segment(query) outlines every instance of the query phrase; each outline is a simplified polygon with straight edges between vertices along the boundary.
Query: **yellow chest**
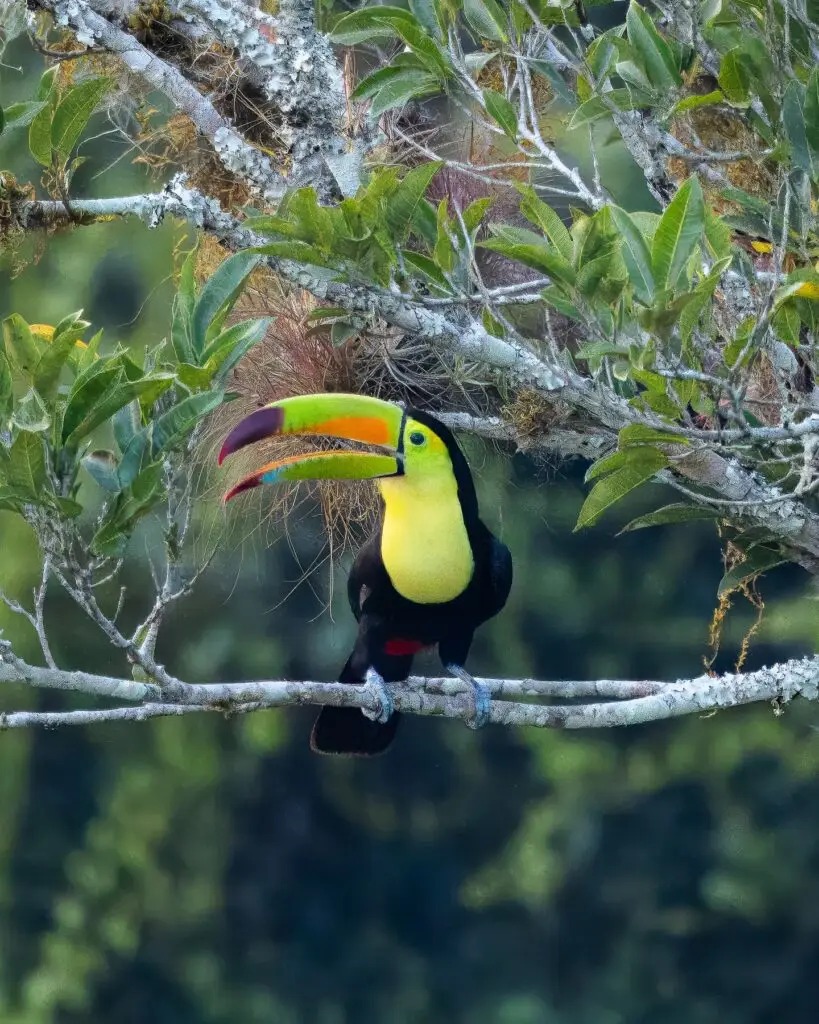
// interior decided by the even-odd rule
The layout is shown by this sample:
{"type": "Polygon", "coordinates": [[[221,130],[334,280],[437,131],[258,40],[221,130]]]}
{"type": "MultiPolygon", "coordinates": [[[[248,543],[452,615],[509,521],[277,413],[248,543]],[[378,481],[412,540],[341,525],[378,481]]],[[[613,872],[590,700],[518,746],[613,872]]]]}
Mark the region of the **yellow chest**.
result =
{"type": "Polygon", "coordinates": [[[392,487],[381,487],[386,502],[381,541],[381,554],[384,565],[394,587],[405,598],[419,604],[445,603],[458,597],[468,586],[474,572],[474,558],[455,487],[432,492],[402,487],[403,480],[392,487]]]}

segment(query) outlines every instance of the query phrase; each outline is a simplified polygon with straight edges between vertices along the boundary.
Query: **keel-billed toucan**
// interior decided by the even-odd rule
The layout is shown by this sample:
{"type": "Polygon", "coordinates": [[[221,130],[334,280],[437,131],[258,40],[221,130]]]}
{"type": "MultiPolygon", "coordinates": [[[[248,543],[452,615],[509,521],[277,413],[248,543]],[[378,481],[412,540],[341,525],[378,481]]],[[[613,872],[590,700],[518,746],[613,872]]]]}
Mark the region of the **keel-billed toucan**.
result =
{"type": "Polygon", "coordinates": [[[339,678],[343,683],[378,685],[384,710],[380,721],[371,721],[357,708],[323,707],[310,736],[314,751],[367,756],[385,751],[396,731],[398,714],[390,714],[392,701],[382,682],[400,682],[410,674],[414,653],[437,644],[444,667],[468,685],[475,702],[470,725],[484,724],[489,705],[488,695],[463,668],[476,628],[503,608],[512,583],[512,563],[509,551],[480,520],[475,488],[467,462],[450,431],[429,414],[373,398],[349,394],[320,394],[293,397],[264,406],[240,422],[224,442],[218,461],[249,444],[275,435],[328,435],[377,446],[390,452],[351,450],[305,453],[269,463],[231,489],[224,500],[262,484],[307,479],[376,479],[383,502],[383,517],[376,532],[359,552],[348,580],[348,598],[359,627],[356,642],[339,678]]]}

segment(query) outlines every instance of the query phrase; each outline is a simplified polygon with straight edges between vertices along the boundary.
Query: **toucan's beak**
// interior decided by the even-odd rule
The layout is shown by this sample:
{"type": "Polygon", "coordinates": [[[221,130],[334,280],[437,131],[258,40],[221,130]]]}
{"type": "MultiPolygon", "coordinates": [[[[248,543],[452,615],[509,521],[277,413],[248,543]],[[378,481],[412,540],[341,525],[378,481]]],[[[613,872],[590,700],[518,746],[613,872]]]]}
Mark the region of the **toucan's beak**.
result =
{"type": "Polygon", "coordinates": [[[356,451],[312,452],[269,463],[241,481],[225,495],[225,501],[246,490],[263,484],[291,480],[344,479],[369,479],[402,473],[402,459],[399,451],[403,413],[398,406],[378,399],[350,394],[318,394],[300,396],[276,402],[254,412],[239,423],[225,440],[218,458],[220,466],[227,456],[252,443],[269,437],[293,435],[326,435],[391,448],[397,453],[392,455],[356,451]]]}

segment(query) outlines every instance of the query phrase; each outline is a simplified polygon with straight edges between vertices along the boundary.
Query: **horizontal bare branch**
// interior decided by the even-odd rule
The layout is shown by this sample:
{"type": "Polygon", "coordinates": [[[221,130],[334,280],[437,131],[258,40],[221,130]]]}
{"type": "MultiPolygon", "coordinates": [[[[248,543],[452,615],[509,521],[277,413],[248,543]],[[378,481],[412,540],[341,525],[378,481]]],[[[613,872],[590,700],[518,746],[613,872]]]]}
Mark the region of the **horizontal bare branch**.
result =
{"type": "MultiPolygon", "coordinates": [[[[819,657],[786,662],[745,674],[705,675],[668,684],[657,681],[560,681],[480,679],[492,695],[489,721],[501,725],[580,729],[633,725],[695,713],[702,713],[761,701],[788,702],[798,695],[810,700],[819,700],[819,657]],[[578,704],[532,704],[519,699],[528,696],[576,701],[591,697],[604,698],[601,702],[578,704]]],[[[282,681],[200,684],[177,683],[163,690],[163,702],[156,702],[157,687],[111,677],[31,666],[13,655],[7,642],[0,644],[0,681],[75,690],[93,695],[147,702],[126,707],[58,712],[7,712],[0,714],[0,728],[45,727],[124,720],[139,721],[158,716],[213,711],[231,714],[288,706],[321,705],[356,707],[376,714],[380,709],[379,691],[369,685],[353,686],[337,683],[282,681]]],[[[397,711],[467,720],[474,708],[462,682],[456,679],[411,677],[405,684],[387,684],[397,711]]]]}

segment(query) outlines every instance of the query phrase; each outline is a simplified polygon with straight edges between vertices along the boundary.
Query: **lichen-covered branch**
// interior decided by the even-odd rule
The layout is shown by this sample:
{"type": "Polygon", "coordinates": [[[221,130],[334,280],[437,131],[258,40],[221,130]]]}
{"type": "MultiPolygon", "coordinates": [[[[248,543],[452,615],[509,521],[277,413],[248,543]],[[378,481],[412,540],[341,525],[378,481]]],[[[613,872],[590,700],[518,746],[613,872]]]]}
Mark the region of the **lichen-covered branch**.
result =
{"type": "Polygon", "coordinates": [[[346,135],[346,97],[341,72],[328,40],[316,30],[313,0],[283,0],[275,18],[248,4],[215,0],[180,0],[176,6],[181,15],[207,25],[221,43],[233,47],[241,59],[255,70],[257,83],[266,97],[282,115],[282,131],[293,161],[288,180],[292,185],[311,184],[323,195],[329,194],[323,182],[329,169],[336,187],[345,196],[354,194],[359,184],[362,152],[346,135]]]}
{"type": "MultiPolygon", "coordinates": [[[[775,428],[746,426],[740,429],[702,430],[673,425],[630,404],[601,383],[584,376],[548,355],[538,354],[522,342],[494,337],[484,326],[479,311],[466,304],[443,306],[375,287],[331,281],[317,275],[311,266],[269,257],[269,264],[279,275],[333,305],[362,313],[373,313],[412,336],[419,337],[447,356],[467,358],[486,366],[514,387],[532,388],[550,403],[558,401],[576,412],[578,424],[524,436],[498,422],[479,427],[480,420],[463,421],[470,430],[526,448],[541,446],[557,454],[596,457],[615,447],[617,431],[634,423],[677,435],[690,445],[679,449],[671,467],[672,476],[697,489],[689,495],[703,505],[715,498],[727,518],[763,527],[785,544],[795,560],[813,574],[819,573],[819,517],[801,498],[787,494],[741,463],[726,445],[743,438],[750,444],[793,439],[819,431],[819,418],[775,428]]],[[[84,200],[71,203],[75,217],[136,215],[155,227],[166,216],[182,217],[236,251],[264,242],[211,199],[185,186],[183,179],[174,179],[162,193],[105,200],[84,200]]],[[[12,213],[20,227],[33,228],[69,219],[62,203],[21,201],[12,213]]]]}
{"type": "MultiPolygon", "coordinates": [[[[812,701],[819,699],[819,658],[812,657],[783,663],[744,674],[706,675],[676,682],[603,680],[593,681],[560,681],[481,679],[492,695],[490,722],[497,725],[579,729],[635,725],[689,714],[702,713],[763,701],[774,702],[777,708],[799,696],[812,701]],[[566,700],[603,699],[597,702],[573,704],[529,703],[520,699],[530,697],[566,700]]],[[[109,677],[30,666],[14,656],[6,642],[0,642],[0,681],[83,692],[94,696],[135,701],[131,706],[58,712],[0,712],[0,729],[93,724],[114,721],[134,721],[206,711],[241,714],[264,709],[309,705],[357,707],[375,714],[379,709],[379,697],[367,686],[352,686],[336,683],[273,681],[195,685],[177,682],[160,703],[156,701],[157,687],[109,677]]],[[[467,721],[472,707],[462,683],[454,679],[412,677],[403,684],[388,684],[397,710],[407,714],[440,716],[467,721]]]]}
{"type": "Polygon", "coordinates": [[[233,127],[228,119],[219,113],[209,98],[201,93],[173,66],[159,58],[127,32],[121,29],[96,12],[88,0],[36,0],[36,5],[53,14],[56,24],[72,29],[79,41],[92,48],[102,49],[119,57],[128,69],[150,87],[163,93],[179,111],[188,116],[200,134],[210,142],[223,165],[230,172],[249,184],[254,191],[269,201],[279,198],[284,190],[283,178],[264,154],[245,140],[233,127]]]}

